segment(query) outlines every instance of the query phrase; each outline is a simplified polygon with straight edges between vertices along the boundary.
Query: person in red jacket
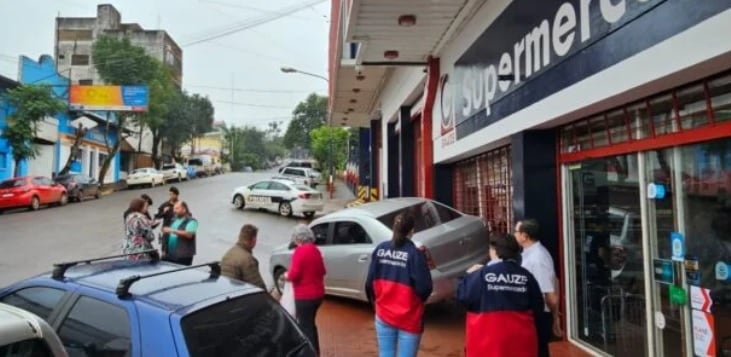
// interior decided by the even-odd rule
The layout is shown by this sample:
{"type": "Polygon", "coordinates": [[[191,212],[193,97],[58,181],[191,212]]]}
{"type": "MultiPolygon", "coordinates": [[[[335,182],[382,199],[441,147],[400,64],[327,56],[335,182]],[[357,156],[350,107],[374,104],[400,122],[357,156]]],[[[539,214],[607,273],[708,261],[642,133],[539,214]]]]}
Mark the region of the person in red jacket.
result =
{"type": "Polygon", "coordinates": [[[296,317],[303,331],[319,354],[320,350],[318,331],[315,322],[317,312],[323,300],[325,292],[324,283],[324,278],[326,271],[322,254],[314,243],[315,239],[314,233],[305,224],[300,224],[295,227],[292,237],[293,243],[297,246],[293,254],[289,270],[284,277],[291,282],[294,292],[296,317]]]}
{"type": "Polygon", "coordinates": [[[372,254],[365,288],[369,300],[375,303],[376,316],[375,323],[380,357],[394,357],[398,351],[398,357],[412,357],[417,355],[423,327],[424,304],[432,292],[432,279],[426,256],[410,239],[414,230],[414,218],[409,214],[403,213],[396,216],[394,220],[392,239],[379,244],[372,254]]]}
{"type": "Polygon", "coordinates": [[[507,234],[499,234],[491,237],[489,253],[491,260],[487,265],[476,265],[469,269],[466,276],[460,281],[457,291],[457,299],[467,308],[465,350],[467,357],[538,357],[538,338],[536,322],[536,316],[543,312],[543,297],[537,281],[531,273],[520,265],[521,248],[514,236],[507,234]]]}

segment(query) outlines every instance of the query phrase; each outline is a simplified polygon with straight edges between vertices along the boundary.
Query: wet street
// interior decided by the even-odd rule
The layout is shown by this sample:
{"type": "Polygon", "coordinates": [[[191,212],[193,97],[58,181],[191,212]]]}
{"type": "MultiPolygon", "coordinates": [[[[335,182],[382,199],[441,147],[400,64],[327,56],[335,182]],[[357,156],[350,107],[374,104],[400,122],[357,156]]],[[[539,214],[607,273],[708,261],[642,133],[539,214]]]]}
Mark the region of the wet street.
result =
{"type": "Polygon", "coordinates": [[[218,260],[237,239],[239,229],[247,222],[260,228],[255,254],[259,260],[262,274],[270,288],[272,283],[268,268],[269,255],[274,247],[288,242],[291,229],[301,218],[287,218],[271,213],[250,210],[240,211],[233,208],[230,196],[234,188],[271,177],[272,173],[231,173],[224,175],[178,183],[173,183],[152,189],[137,189],[120,191],[96,200],[90,200],[80,203],[71,203],[64,207],[43,208],[37,212],[13,211],[0,215],[0,286],[37,274],[52,270],[52,263],[116,254],[120,253],[123,236],[122,213],[127,207],[131,199],[145,193],[151,196],[154,202],[152,213],[156,212],[157,206],[167,199],[168,189],[172,186],[177,186],[181,193],[181,199],[187,202],[194,216],[199,222],[196,263],[218,260]]]}

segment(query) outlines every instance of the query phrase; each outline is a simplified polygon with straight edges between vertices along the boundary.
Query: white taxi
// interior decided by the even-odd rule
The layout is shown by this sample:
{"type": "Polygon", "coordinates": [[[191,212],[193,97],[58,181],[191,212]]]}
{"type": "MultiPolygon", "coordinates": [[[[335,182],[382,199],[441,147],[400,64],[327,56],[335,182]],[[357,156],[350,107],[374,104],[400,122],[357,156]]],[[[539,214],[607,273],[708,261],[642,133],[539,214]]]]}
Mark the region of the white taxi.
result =
{"type": "Polygon", "coordinates": [[[283,216],[302,215],[307,218],[313,217],[316,212],[324,210],[324,202],[322,193],[307,186],[297,183],[292,180],[281,178],[272,178],[272,179],[260,181],[248,186],[243,186],[235,189],[232,195],[232,202],[236,209],[240,209],[249,208],[260,209],[276,212],[283,216]]]}
{"type": "Polygon", "coordinates": [[[162,185],[166,182],[163,174],[154,168],[140,168],[134,170],[131,175],[126,178],[127,186],[130,187],[147,185],[151,187],[155,187],[157,185],[162,185]]]}

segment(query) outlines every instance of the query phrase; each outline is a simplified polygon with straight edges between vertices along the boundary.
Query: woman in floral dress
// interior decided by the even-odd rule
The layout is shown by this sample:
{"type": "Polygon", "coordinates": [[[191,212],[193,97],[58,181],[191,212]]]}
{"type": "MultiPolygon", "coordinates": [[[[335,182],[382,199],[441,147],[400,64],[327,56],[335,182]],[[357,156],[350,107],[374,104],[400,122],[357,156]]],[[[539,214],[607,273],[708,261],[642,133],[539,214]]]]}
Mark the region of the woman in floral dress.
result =
{"type": "MultiPolygon", "coordinates": [[[[125,239],[123,245],[123,254],[135,253],[153,249],[152,242],[154,239],[153,222],[143,213],[147,211],[147,202],[140,198],[135,198],[130,203],[128,213],[125,220],[125,239]]],[[[141,254],[127,256],[129,260],[136,261],[145,256],[141,254]]]]}

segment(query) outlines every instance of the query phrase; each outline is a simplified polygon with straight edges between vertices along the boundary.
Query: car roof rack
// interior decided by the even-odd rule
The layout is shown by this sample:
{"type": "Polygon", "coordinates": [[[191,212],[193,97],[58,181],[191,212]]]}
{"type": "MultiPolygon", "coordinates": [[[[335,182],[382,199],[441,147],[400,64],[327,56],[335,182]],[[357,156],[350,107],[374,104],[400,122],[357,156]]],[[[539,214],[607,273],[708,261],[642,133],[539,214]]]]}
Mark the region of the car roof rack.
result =
{"type": "Polygon", "coordinates": [[[210,268],[210,274],[209,279],[214,279],[219,277],[221,273],[221,268],[218,261],[189,266],[162,272],[145,275],[135,275],[120,280],[116,289],[116,294],[121,300],[130,296],[129,290],[133,284],[140,280],[163,275],[182,271],[195,269],[206,266],[210,268]]]}
{"type": "Polygon", "coordinates": [[[74,261],[69,262],[57,263],[53,265],[52,278],[56,280],[61,280],[65,278],[65,272],[70,268],[80,264],[88,264],[99,261],[108,260],[142,254],[146,254],[150,257],[151,261],[156,262],[160,260],[160,256],[157,250],[151,249],[153,250],[148,250],[132,253],[102,257],[90,259],[74,261]]]}

